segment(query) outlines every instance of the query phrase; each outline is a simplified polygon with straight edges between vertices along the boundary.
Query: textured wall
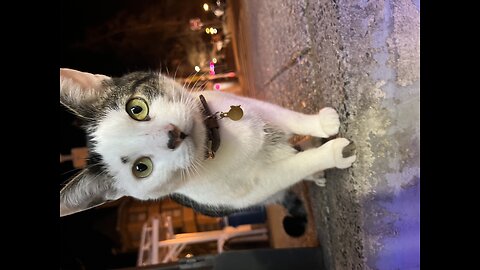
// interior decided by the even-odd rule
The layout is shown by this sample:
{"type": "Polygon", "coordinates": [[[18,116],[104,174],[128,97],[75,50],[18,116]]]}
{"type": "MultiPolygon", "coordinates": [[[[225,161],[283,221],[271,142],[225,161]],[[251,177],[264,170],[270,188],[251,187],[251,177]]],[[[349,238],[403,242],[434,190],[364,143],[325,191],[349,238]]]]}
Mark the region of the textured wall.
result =
{"type": "Polygon", "coordinates": [[[310,191],[316,215],[316,221],[327,269],[419,269],[419,183],[420,175],[419,152],[420,137],[419,122],[419,16],[420,0],[332,0],[305,0],[295,1],[281,0],[263,1],[241,0],[240,25],[248,67],[243,70],[250,87],[250,94],[301,112],[314,113],[327,104],[334,107],[341,113],[342,125],[340,135],[355,141],[357,149],[357,161],[350,170],[331,170],[326,172],[327,184],[323,189],[310,183],[310,191]]]}

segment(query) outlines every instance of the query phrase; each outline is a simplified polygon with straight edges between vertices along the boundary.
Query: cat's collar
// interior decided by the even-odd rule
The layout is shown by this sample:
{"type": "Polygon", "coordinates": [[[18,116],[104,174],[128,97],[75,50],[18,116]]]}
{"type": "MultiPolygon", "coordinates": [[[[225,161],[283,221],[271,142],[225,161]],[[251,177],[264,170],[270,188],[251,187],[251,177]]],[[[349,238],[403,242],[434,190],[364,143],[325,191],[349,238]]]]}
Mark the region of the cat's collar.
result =
{"type": "Polygon", "coordinates": [[[207,149],[205,154],[205,158],[213,159],[215,157],[215,153],[218,149],[220,145],[219,125],[217,119],[217,114],[212,114],[205,99],[203,95],[200,95],[199,97],[203,106],[204,123],[207,129],[207,149]]]}

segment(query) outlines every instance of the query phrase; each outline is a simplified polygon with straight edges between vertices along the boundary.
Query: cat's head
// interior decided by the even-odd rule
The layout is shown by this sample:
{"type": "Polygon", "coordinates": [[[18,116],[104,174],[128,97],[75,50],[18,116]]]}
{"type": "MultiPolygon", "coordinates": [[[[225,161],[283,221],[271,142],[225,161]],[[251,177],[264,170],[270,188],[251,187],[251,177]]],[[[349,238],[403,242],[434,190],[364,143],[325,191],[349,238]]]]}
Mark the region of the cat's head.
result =
{"type": "Polygon", "coordinates": [[[88,166],[65,186],[60,193],[60,215],[63,216],[90,208],[110,200],[114,200],[124,196],[130,196],[141,199],[152,199],[166,196],[182,183],[182,176],[189,173],[204,156],[206,134],[199,102],[176,82],[158,73],[142,72],[131,73],[119,78],[112,78],[102,75],[96,75],[69,69],[60,69],[60,102],[84,120],[88,137],[89,155],[88,166]]]}

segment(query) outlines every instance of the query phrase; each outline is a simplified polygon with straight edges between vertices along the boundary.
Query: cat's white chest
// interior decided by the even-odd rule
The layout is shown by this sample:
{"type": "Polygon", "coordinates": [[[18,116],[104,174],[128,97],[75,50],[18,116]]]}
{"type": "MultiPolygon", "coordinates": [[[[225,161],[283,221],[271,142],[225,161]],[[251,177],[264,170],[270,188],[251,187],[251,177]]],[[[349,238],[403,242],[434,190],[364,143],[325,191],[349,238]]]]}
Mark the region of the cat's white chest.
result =
{"type": "Polygon", "coordinates": [[[240,120],[234,121],[227,117],[218,119],[220,137],[221,139],[220,146],[215,155],[215,159],[206,162],[206,166],[213,166],[224,165],[221,167],[234,167],[245,162],[261,151],[264,143],[264,128],[266,124],[264,120],[259,117],[253,110],[249,104],[230,95],[216,92],[209,91],[201,93],[205,96],[212,113],[228,112],[231,106],[241,106],[244,114],[240,120]]]}
{"type": "Polygon", "coordinates": [[[179,192],[190,197],[196,201],[223,204],[232,202],[232,198],[236,198],[237,202],[246,197],[253,191],[255,184],[256,171],[268,163],[263,152],[265,135],[264,127],[267,123],[252,111],[249,111],[250,107],[247,103],[234,99],[230,99],[229,96],[217,95],[213,92],[209,92],[204,94],[211,112],[227,112],[231,106],[236,106],[240,105],[244,112],[243,116],[239,121],[234,121],[228,118],[219,119],[220,146],[213,159],[208,159],[203,162],[198,175],[192,177],[188,184],[179,189],[179,192]]]}

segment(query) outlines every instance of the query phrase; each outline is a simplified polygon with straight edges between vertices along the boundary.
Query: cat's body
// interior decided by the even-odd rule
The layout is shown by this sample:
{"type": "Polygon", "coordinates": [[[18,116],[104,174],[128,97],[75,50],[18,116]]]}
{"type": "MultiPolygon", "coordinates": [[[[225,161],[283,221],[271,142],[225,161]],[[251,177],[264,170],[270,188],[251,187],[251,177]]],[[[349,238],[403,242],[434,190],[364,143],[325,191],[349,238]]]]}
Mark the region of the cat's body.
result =
{"type": "Polygon", "coordinates": [[[133,73],[118,79],[61,68],[61,102],[87,120],[87,132],[90,138],[92,156],[89,167],[62,189],[60,201],[61,215],[71,214],[123,196],[131,196],[142,200],[157,199],[169,196],[206,214],[221,215],[229,211],[281,200],[287,188],[316,172],[331,168],[348,168],[354,162],[355,156],[344,158],[341,150],[350,143],[347,139],[340,138],[331,140],[320,147],[298,152],[289,145],[288,138],[293,134],[309,135],[326,138],[338,133],[339,121],[337,113],[332,108],[325,108],[316,115],[307,115],[291,111],[269,103],[217,91],[188,92],[179,85],[162,75],[151,73],[133,73]],[[245,115],[236,122],[227,117],[218,120],[220,139],[220,145],[213,159],[206,158],[208,136],[203,107],[199,98],[200,94],[204,96],[211,112],[227,112],[231,106],[241,106],[245,115]],[[141,115],[147,111],[148,115],[141,115]]]}

